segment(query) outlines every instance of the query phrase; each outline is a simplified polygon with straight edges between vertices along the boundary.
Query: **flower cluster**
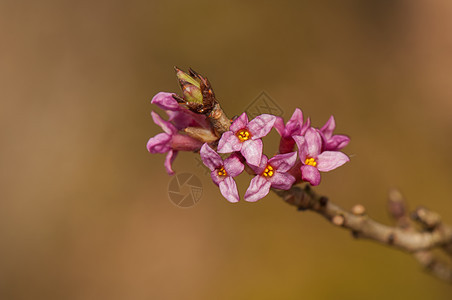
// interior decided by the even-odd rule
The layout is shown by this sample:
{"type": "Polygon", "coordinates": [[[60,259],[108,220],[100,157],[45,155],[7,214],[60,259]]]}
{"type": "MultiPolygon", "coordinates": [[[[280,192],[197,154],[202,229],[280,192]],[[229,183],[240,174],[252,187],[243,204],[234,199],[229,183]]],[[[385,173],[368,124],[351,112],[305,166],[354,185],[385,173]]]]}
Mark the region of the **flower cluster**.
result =
{"type": "Polygon", "coordinates": [[[154,123],[161,127],[164,132],[152,137],[147,144],[147,148],[150,153],[167,153],[165,165],[168,174],[173,175],[172,164],[177,155],[178,151],[199,151],[205,139],[211,137],[210,125],[204,116],[196,114],[183,107],[176,101],[171,93],[160,92],[152,99],[151,103],[155,104],[166,111],[169,117],[168,121],[163,120],[157,113],[151,112],[154,123]],[[196,131],[199,135],[191,134],[196,131]],[[205,138],[198,138],[204,134],[205,138]]]}
{"type": "MultiPolygon", "coordinates": [[[[266,196],[271,188],[286,190],[290,189],[296,181],[305,181],[313,185],[319,185],[321,177],[319,173],[333,170],[350,160],[348,156],[339,151],[349,143],[349,137],[342,135],[332,135],[335,127],[334,118],[330,118],[326,125],[319,129],[311,127],[309,119],[304,123],[301,109],[296,109],[289,121],[285,125],[282,118],[266,114],[260,115],[249,122],[245,112],[231,124],[230,131],[225,132],[219,141],[217,151],[219,153],[232,153],[233,157],[241,156],[243,162],[247,164],[255,175],[250,184],[244,196],[245,201],[254,202],[266,196]],[[262,152],[263,148],[262,137],[266,136],[274,127],[280,135],[280,153],[269,159],[262,152]],[[293,151],[296,144],[298,151],[293,151]]],[[[210,149],[208,156],[206,151],[201,150],[201,157],[203,161],[212,171],[212,178],[216,184],[216,178],[222,174],[230,179],[236,176],[241,172],[229,173],[223,169],[213,168],[208,158],[214,153],[218,155],[206,144],[202,147],[210,149]]],[[[220,184],[220,190],[227,200],[230,194],[238,195],[235,184],[230,184],[228,192],[224,192],[220,184]]],[[[234,202],[238,199],[236,195],[234,202]]]]}
{"type": "Polygon", "coordinates": [[[165,165],[168,174],[175,174],[171,166],[179,150],[199,152],[203,163],[210,169],[213,182],[219,187],[222,195],[230,202],[238,202],[240,198],[234,178],[241,174],[244,170],[253,175],[243,200],[250,202],[258,201],[267,195],[271,188],[285,190],[300,182],[307,182],[314,186],[319,184],[321,180],[320,172],[327,172],[333,170],[349,161],[348,156],[341,151],[350,141],[349,136],[332,134],[335,128],[335,121],[333,115],[322,128],[312,128],[310,118],[304,120],[302,111],[298,107],[286,124],[281,117],[268,114],[263,114],[249,121],[245,112],[232,122],[227,119],[225,129],[220,131],[217,123],[219,112],[211,113],[214,107],[219,107],[207,80],[190,69],[190,76],[176,68],[184,97],[169,93],[159,93],[150,101],[167,112],[168,122],[152,111],[153,121],[165,131],[153,137],[147,143],[147,150],[152,153],[167,153],[165,165]],[[280,134],[279,153],[270,158],[263,154],[263,139],[273,128],[280,134]],[[218,153],[230,153],[225,160],[218,153]]]}

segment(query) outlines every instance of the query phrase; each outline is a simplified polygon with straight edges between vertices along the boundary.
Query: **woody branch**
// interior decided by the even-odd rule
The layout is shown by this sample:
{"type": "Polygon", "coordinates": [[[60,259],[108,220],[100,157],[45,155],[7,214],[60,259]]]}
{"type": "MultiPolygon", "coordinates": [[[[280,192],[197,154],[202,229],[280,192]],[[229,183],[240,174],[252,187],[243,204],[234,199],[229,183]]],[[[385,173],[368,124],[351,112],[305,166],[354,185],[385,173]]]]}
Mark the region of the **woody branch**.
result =
{"type": "Polygon", "coordinates": [[[318,195],[308,185],[303,188],[297,186],[286,191],[272,190],[287,203],[296,207],[300,210],[309,210],[319,214],[335,225],[350,231],[354,238],[360,238],[372,240],[380,243],[412,254],[424,268],[440,279],[452,283],[452,267],[446,262],[442,261],[432,253],[432,249],[438,249],[452,257],[452,227],[441,222],[440,216],[436,213],[430,211],[423,207],[417,208],[408,218],[405,200],[397,190],[392,190],[389,194],[388,209],[390,214],[395,220],[395,226],[384,225],[374,220],[367,215],[365,209],[362,205],[355,205],[350,212],[333,203],[326,197],[318,195]],[[418,222],[419,228],[414,225],[418,222]]]}

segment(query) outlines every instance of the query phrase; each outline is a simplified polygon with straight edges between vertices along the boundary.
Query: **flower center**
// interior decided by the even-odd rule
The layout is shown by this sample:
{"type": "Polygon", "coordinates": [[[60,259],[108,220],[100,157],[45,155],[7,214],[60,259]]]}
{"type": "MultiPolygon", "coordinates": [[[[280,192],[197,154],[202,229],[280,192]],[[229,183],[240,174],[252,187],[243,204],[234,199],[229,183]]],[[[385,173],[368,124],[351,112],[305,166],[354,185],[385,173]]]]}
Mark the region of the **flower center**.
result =
{"type": "Polygon", "coordinates": [[[217,174],[220,176],[227,176],[227,173],[225,169],[224,170],[224,166],[223,166],[219,169],[217,169],[217,174]]]}
{"type": "Polygon", "coordinates": [[[315,159],[313,158],[306,158],[305,163],[305,165],[308,165],[316,167],[317,163],[315,159]]]}
{"type": "Polygon", "coordinates": [[[246,129],[242,129],[240,130],[236,133],[237,138],[238,137],[241,143],[242,142],[243,142],[251,138],[251,136],[250,132],[246,129]]]}
{"type": "Polygon", "coordinates": [[[262,176],[267,177],[272,177],[274,174],[274,169],[271,165],[267,165],[267,166],[262,174],[262,176]]]}

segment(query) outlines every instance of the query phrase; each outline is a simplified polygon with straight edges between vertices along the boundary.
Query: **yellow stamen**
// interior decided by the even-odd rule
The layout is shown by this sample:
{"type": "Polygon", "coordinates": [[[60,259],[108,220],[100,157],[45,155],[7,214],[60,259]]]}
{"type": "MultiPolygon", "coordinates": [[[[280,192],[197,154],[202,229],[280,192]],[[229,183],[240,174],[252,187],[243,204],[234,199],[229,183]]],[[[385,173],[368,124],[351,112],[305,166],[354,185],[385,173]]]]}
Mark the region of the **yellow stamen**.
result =
{"type": "Polygon", "coordinates": [[[241,143],[242,142],[243,142],[251,138],[251,136],[250,132],[246,129],[242,129],[240,130],[236,133],[237,138],[238,137],[241,143]]]}
{"type": "Polygon", "coordinates": [[[305,163],[305,165],[308,165],[316,167],[317,163],[315,159],[313,158],[306,158],[305,163]]]}
{"type": "Polygon", "coordinates": [[[265,177],[272,177],[274,174],[274,169],[271,165],[267,165],[267,166],[262,174],[265,177]]]}
{"type": "Polygon", "coordinates": [[[221,168],[217,170],[217,174],[220,176],[227,176],[227,173],[225,169],[224,170],[224,166],[221,167],[221,168]]]}

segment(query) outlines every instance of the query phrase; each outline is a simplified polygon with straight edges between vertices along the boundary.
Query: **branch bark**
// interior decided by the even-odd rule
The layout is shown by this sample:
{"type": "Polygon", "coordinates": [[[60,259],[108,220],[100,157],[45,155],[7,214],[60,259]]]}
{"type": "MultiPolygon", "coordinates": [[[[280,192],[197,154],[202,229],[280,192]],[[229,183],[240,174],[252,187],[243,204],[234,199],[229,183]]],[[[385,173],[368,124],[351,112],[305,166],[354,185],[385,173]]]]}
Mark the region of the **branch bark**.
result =
{"type": "Polygon", "coordinates": [[[411,221],[408,215],[405,201],[400,193],[394,189],[389,195],[388,209],[396,224],[392,226],[385,225],[374,220],[367,215],[363,206],[359,205],[354,206],[350,212],[333,203],[326,197],[316,194],[307,184],[304,188],[294,187],[286,191],[273,189],[273,191],[287,203],[296,207],[300,210],[309,210],[319,214],[335,225],[350,231],[355,238],[369,239],[380,243],[412,254],[423,267],[437,277],[452,284],[452,266],[436,257],[431,250],[436,249],[442,250],[447,255],[452,256],[452,227],[442,223],[439,215],[422,207],[415,210],[411,216],[411,221]],[[421,226],[416,227],[413,220],[421,226]]]}

